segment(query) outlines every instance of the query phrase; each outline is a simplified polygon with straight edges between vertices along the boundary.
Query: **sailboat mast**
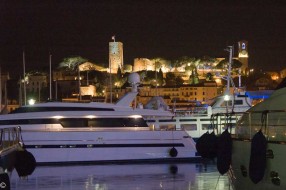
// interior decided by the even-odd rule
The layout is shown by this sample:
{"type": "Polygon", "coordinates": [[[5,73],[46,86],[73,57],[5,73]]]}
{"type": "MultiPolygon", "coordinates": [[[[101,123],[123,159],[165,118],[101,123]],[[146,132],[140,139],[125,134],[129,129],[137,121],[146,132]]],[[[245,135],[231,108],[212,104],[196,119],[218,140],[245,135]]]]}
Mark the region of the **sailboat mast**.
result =
{"type": "Polygon", "coordinates": [[[26,79],[25,74],[26,76],[25,71],[25,53],[23,50],[23,80],[24,82],[23,83],[24,87],[23,85],[24,95],[24,105],[26,105],[26,101],[27,103],[26,98],[26,79]]]}
{"type": "Polygon", "coordinates": [[[231,46],[227,47],[229,48],[229,62],[228,67],[227,82],[227,92],[229,96],[230,94],[230,88],[231,74],[232,65],[232,61],[233,47],[231,46]]]}
{"type": "Polygon", "coordinates": [[[51,60],[52,56],[50,52],[49,57],[49,76],[50,74],[49,79],[49,85],[50,83],[49,88],[49,96],[51,102],[52,99],[52,73],[51,64],[51,60]]]}

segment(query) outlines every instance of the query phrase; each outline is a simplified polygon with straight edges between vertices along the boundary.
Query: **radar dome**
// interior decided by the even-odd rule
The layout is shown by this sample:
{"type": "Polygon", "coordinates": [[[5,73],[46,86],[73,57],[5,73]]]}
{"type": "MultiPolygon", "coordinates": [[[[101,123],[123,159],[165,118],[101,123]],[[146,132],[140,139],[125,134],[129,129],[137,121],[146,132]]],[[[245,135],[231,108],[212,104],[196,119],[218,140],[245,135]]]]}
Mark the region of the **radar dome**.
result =
{"type": "Polygon", "coordinates": [[[140,77],[138,73],[134,72],[134,73],[129,74],[128,78],[128,82],[132,84],[136,84],[140,83],[140,77]]]}

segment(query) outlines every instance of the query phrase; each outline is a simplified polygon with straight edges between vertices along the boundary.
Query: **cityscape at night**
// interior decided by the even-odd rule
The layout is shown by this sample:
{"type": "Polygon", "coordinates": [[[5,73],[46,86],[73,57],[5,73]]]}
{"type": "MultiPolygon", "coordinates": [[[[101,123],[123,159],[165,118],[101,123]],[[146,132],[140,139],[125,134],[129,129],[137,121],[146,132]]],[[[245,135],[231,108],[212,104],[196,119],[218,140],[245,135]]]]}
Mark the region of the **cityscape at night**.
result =
{"type": "MultiPolygon", "coordinates": [[[[164,74],[165,79],[168,72],[175,73],[171,69],[181,72],[180,76],[183,84],[191,86],[190,77],[192,71],[191,67],[196,67],[196,74],[202,85],[208,73],[212,75],[218,86],[224,85],[215,76],[224,74],[215,70],[215,66],[222,60],[228,61],[228,52],[224,50],[229,46],[234,46],[234,57],[238,57],[239,61],[242,65],[240,71],[243,78],[256,73],[256,88],[274,89],[284,75],[284,64],[286,60],[284,52],[286,45],[283,23],[279,21],[286,16],[282,5],[277,1],[273,3],[246,3],[240,2],[234,3],[219,3],[204,2],[198,3],[186,1],[175,2],[169,1],[152,1],[144,0],[139,2],[127,1],[88,1],[81,2],[75,1],[57,1],[41,2],[29,1],[24,3],[19,1],[1,1],[1,35],[0,39],[1,47],[0,58],[2,72],[8,73],[10,79],[17,81],[23,78],[23,60],[25,64],[25,73],[30,76],[30,81],[42,81],[41,94],[39,84],[28,83],[28,90],[37,99],[44,101],[48,99],[49,73],[50,65],[54,73],[52,81],[59,80],[56,75],[59,69],[59,65],[66,59],[74,57],[81,57],[87,62],[102,68],[94,70],[110,73],[109,60],[113,60],[109,44],[112,40],[121,43],[120,62],[118,66],[113,68],[112,73],[116,73],[119,66],[123,73],[138,72],[142,70],[159,71],[158,65],[154,66],[155,62],[160,63],[160,68],[164,74]],[[247,43],[247,63],[243,63],[242,50],[238,43],[244,39],[247,43]],[[153,65],[153,67],[144,66],[140,68],[137,64],[153,65]],[[43,73],[37,79],[36,73],[43,73]]],[[[78,90],[76,86],[74,91],[62,92],[56,95],[62,98],[71,96],[78,90]]],[[[98,87],[95,93],[98,97],[103,95],[103,87],[95,82],[94,85],[98,87]]],[[[124,80],[114,82],[115,88],[124,85],[124,80]]],[[[205,101],[212,98],[192,97],[196,100],[205,101]]],[[[15,90],[7,94],[15,94],[9,99],[18,99],[15,90]]],[[[161,83],[160,86],[173,86],[170,82],[161,83]]],[[[86,81],[88,76],[82,72],[82,79],[86,81]]],[[[253,89],[255,84],[248,84],[248,88],[253,89]]],[[[243,79],[244,87],[247,80],[243,79]]],[[[96,79],[90,77],[90,81],[96,79]]]]}
{"type": "Polygon", "coordinates": [[[165,1],[158,0],[154,1],[145,0],[139,1],[124,0],[119,2],[115,0],[83,1],[54,1],[40,2],[31,0],[25,2],[14,0],[12,1],[0,1],[1,21],[0,42],[1,46],[0,59],[2,68],[22,70],[22,53],[25,49],[27,70],[42,67],[48,67],[49,52],[53,55],[52,65],[56,67],[65,57],[76,56],[81,56],[96,64],[108,65],[108,43],[114,35],[116,40],[124,44],[124,64],[133,64],[134,58],[150,58],[161,57],[169,60],[173,60],[183,56],[194,57],[224,57],[228,54],[224,51],[225,47],[232,45],[236,46],[238,41],[246,39],[249,43],[249,68],[261,69],[269,71],[278,71],[282,70],[286,60],[284,51],[286,46],[284,17],[286,19],[285,4],[281,1],[272,2],[268,1],[250,2],[241,1],[233,2],[216,2],[204,1],[196,2],[184,0],[177,2],[169,0],[165,1]]]}
{"type": "Polygon", "coordinates": [[[132,190],[136,189],[253,190],[281,190],[286,188],[285,148],[286,142],[286,55],[286,3],[282,0],[238,1],[144,0],[0,0],[0,188],[21,190],[58,189],[117,189],[132,190]]]}

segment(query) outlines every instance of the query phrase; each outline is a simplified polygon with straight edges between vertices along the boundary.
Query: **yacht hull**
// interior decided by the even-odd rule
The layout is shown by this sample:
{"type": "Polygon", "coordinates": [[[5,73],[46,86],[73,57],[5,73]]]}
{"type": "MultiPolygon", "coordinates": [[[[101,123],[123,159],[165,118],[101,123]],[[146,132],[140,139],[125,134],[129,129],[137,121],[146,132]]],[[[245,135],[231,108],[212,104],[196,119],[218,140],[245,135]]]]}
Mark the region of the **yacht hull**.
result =
{"type": "Polygon", "coordinates": [[[159,161],[177,161],[181,160],[188,161],[194,161],[200,159],[196,154],[195,144],[185,131],[149,131],[145,130],[131,131],[95,131],[91,130],[83,131],[27,131],[23,130],[22,132],[23,140],[28,151],[30,151],[34,156],[38,165],[59,164],[99,163],[128,162],[128,163],[133,162],[159,161]],[[174,147],[177,151],[177,155],[171,154],[170,151],[174,147]]]}
{"type": "Polygon", "coordinates": [[[286,169],[284,165],[280,163],[285,163],[286,158],[285,149],[285,144],[281,144],[268,142],[267,146],[267,150],[273,150],[273,159],[272,156],[268,156],[266,160],[266,167],[263,179],[255,185],[250,179],[249,176],[249,164],[251,148],[251,141],[233,140],[232,161],[232,167],[230,171],[230,175],[234,186],[236,190],[246,189],[257,190],[279,190],[286,189],[286,169]],[[280,184],[277,184],[278,178],[280,179],[280,184]],[[279,176],[273,175],[275,171],[279,176]]]}

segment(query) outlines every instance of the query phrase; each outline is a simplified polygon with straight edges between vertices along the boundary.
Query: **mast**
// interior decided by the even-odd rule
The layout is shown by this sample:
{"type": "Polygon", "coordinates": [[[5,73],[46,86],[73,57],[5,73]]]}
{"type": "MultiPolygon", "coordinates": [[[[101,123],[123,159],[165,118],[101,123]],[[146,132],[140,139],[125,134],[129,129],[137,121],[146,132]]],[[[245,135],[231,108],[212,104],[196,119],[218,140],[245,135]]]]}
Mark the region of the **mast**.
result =
{"type": "Polygon", "coordinates": [[[20,75],[19,84],[19,104],[21,107],[22,103],[22,80],[20,75]]]}
{"type": "MultiPolygon", "coordinates": [[[[233,48],[232,46],[228,46],[228,49],[225,50],[229,52],[229,62],[228,66],[227,79],[227,86],[224,99],[228,102],[230,99],[230,85],[231,77],[232,61],[233,48]]],[[[226,113],[228,113],[228,103],[226,103],[226,113]]]]}
{"type": "Polygon", "coordinates": [[[1,67],[0,65],[0,113],[2,110],[2,74],[1,71],[2,73],[1,67]]]}
{"type": "Polygon", "coordinates": [[[227,83],[227,93],[230,94],[230,84],[231,76],[232,62],[232,46],[228,46],[229,50],[228,49],[229,53],[229,61],[228,68],[227,83]]]}
{"type": "Polygon", "coordinates": [[[50,52],[49,55],[49,75],[50,73],[49,80],[49,84],[50,82],[49,89],[49,96],[51,102],[52,99],[52,73],[51,64],[51,60],[52,56],[50,52]]]}
{"type": "MultiPolygon", "coordinates": [[[[111,65],[112,67],[111,62],[110,51],[109,53],[109,73],[110,71],[109,75],[110,73],[109,77],[110,89],[110,103],[112,103],[112,75],[111,70],[112,72],[111,65]]],[[[115,46],[115,36],[116,35],[112,36],[112,39],[114,43],[113,45],[115,46]]]]}
{"type": "Polygon", "coordinates": [[[24,81],[23,85],[24,97],[24,105],[26,105],[26,101],[27,103],[26,98],[26,84],[25,69],[25,53],[23,50],[23,80],[24,78],[23,82],[24,81]]]}
{"type": "Polygon", "coordinates": [[[110,95],[110,103],[112,103],[112,84],[111,71],[111,60],[109,55],[109,81],[110,95]]]}
{"type": "Polygon", "coordinates": [[[80,64],[77,65],[78,75],[78,85],[79,97],[79,101],[83,100],[82,99],[81,93],[81,89],[80,86],[81,88],[80,75],[80,64]]]}

